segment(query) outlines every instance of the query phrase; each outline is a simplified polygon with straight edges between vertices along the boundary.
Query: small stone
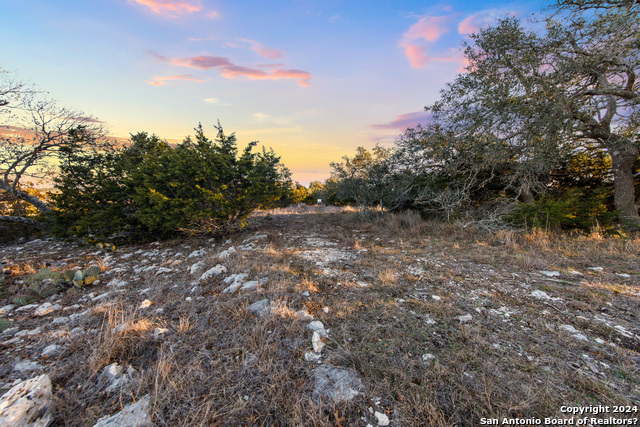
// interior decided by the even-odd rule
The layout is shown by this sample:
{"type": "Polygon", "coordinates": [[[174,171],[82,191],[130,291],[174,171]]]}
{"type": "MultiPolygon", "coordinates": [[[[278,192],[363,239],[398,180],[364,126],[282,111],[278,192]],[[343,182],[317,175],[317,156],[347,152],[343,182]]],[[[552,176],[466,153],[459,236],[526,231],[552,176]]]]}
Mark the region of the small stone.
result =
{"type": "Polygon", "coordinates": [[[322,355],[313,351],[307,351],[304,356],[305,360],[309,362],[318,362],[322,359],[322,355]]]}
{"type": "Polygon", "coordinates": [[[36,316],[43,316],[53,312],[54,308],[52,304],[47,302],[48,303],[44,303],[37,308],[34,312],[35,317],[36,316]]]}
{"type": "Polygon", "coordinates": [[[426,353],[422,355],[422,358],[423,362],[428,362],[433,361],[437,358],[434,355],[429,353],[426,353]]]}
{"type": "Polygon", "coordinates": [[[457,318],[461,324],[467,323],[472,321],[472,315],[470,314],[465,314],[467,315],[459,316],[457,318]]]}
{"type": "Polygon", "coordinates": [[[309,314],[306,310],[300,310],[295,313],[298,319],[303,320],[313,320],[314,318],[313,316],[309,314]]]}
{"type": "Polygon", "coordinates": [[[539,273],[548,277],[555,277],[560,276],[560,272],[558,271],[539,271],[539,273]]]}
{"type": "Polygon", "coordinates": [[[151,300],[145,299],[141,304],[139,308],[143,309],[146,308],[150,307],[152,304],[151,300]]]}
{"type": "Polygon", "coordinates": [[[198,261],[189,268],[189,272],[192,276],[193,275],[199,271],[199,270],[205,266],[205,263],[201,261],[198,261]]]}
{"type": "Polygon", "coordinates": [[[436,301],[441,301],[441,297],[437,295],[432,295],[432,299],[436,301]]]}
{"type": "Polygon", "coordinates": [[[592,271],[596,271],[600,272],[604,270],[604,268],[602,267],[589,267],[586,269],[592,271]]]}
{"type": "Polygon", "coordinates": [[[328,308],[330,307],[326,307],[326,306],[322,308],[323,311],[328,314],[330,309],[328,308]]]}
{"type": "Polygon", "coordinates": [[[155,328],[153,336],[154,336],[154,340],[158,340],[160,337],[170,331],[166,328],[155,328]]]}
{"type": "Polygon", "coordinates": [[[161,275],[159,274],[164,274],[172,272],[173,270],[169,268],[163,267],[161,267],[156,271],[155,276],[161,275]]]}
{"type": "Polygon", "coordinates": [[[123,410],[111,416],[107,416],[100,418],[94,427],[120,427],[124,426],[137,427],[151,427],[152,423],[148,413],[149,411],[149,395],[146,396],[134,403],[125,406],[123,410]]]}
{"type": "Polygon", "coordinates": [[[315,401],[321,401],[326,397],[333,403],[337,403],[351,400],[356,396],[364,392],[364,386],[362,382],[353,371],[345,368],[337,367],[328,364],[317,367],[314,371],[314,376],[315,382],[312,397],[315,401]]]}
{"type": "Polygon", "coordinates": [[[208,270],[200,277],[199,281],[203,281],[208,279],[214,276],[217,276],[223,274],[227,272],[227,268],[224,266],[219,264],[214,267],[208,270]]]}
{"type": "Polygon", "coordinates": [[[323,323],[320,321],[311,321],[307,326],[307,328],[312,330],[316,332],[322,337],[327,338],[328,336],[328,332],[324,327],[323,323]]]}
{"type": "Polygon", "coordinates": [[[373,414],[376,418],[379,426],[388,426],[390,422],[390,421],[387,415],[377,411],[373,414]]]}
{"type": "Polygon", "coordinates": [[[317,333],[319,332],[314,331],[313,334],[312,338],[312,342],[313,348],[316,353],[321,353],[325,345],[322,340],[322,337],[317,333]]]}
{"type": "Polygon", "coordinates": [[[13,366],[13,370],[20,373],[23,373],[31,371],[36,371],[41,369],[41,367],[37,362],[33,362],[28,360],[23,360],[18,362],[13,366]]]}
{"type": "Polygon", "coordinates": [[[250,281],[243,284],[240,290],[244,291],[254,289],[258,287],[259,283],[258,281],[250,281]]]}
{"type": "Polygon", "coordinates": [[[271,314],[270,300],[266,299],[264,299],[254,303],[249,306],[249,310],[253,313],[261,317],[267,315],[271,314]]]}
{"type": "Polygon", "coordinates": [[[44,349],[42,353],[42,356],[47,357],[55,355],[59,353],[62,347],[55,344],[51,344],[44,349]]]}

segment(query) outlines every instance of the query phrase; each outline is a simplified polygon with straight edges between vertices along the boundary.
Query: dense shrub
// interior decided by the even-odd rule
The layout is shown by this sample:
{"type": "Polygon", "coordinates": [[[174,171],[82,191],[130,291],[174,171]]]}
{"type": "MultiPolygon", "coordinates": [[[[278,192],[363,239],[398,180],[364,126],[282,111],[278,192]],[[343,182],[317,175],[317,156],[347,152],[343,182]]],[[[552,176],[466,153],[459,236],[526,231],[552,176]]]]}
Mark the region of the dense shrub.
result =
{"type": "Polygon", "coordinates": [[[288,197],[292,187],[289,172],[272,151],[252,152],[257,142],[252,142],[238,155],[235,135],[226,136],[218,123],[216,141],[211,141],[205,136],[201,126],[196,129],[195,141],[190,136],[174,148],[156,136],[140,133],[132,136],[130,146],[108,152],[81,153],[74,150],[74,140],[70,142],[60,175],[56,180],[54,223],[58,233],[68,230],[73,234],[125,239],[168,238],[181,233],[209,233],[225,231],[241,226],[253,209],[271,206],[281,198],[288,197]]]}

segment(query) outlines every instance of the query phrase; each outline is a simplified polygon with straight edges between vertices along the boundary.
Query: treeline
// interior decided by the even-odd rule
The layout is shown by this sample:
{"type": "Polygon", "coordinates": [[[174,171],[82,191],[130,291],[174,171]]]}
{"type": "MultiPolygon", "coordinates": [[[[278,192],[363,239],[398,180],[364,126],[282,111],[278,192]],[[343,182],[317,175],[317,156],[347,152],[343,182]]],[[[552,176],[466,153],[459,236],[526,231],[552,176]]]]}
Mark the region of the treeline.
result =
{"type": "Polygon", "coordinates": [[[545,15],[537,19],[536,25],[546,24],[544,30],[531,31],[518,19],[506,18],[474,34],[464,48],[469,66],[441,91],[440,100],[424,109],[431,114],[428,122],[404,132],[392,148],[359,149],[353,157],[344,157],[344,162],[333,164],[332,178],[325,186],[333,190],[338,203],[351,202],[371,207],[380,206],[389,210],[415,209],[425,214],[447,219],[458,218],[485,223],[510,222],[528,226],[579,229],[618,224],[628,229],[640,229],[638,209],[640,135],[640,84],[636,81],[640,71],[640,4],[632,1],[563,0],[545,15]]]}

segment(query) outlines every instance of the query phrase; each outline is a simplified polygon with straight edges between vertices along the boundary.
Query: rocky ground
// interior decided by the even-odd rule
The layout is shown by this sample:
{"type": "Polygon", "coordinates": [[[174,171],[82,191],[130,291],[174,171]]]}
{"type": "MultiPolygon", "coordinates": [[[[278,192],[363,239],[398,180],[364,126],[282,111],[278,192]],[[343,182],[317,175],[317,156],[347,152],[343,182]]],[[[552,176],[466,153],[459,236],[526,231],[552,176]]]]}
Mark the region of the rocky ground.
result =
{"type": "Polygon", "coordinates": [[[0,375],[0,425],[22,409],[24,419],[38,419],[42,425],[372,425],[479,425],[482,419],[527,419],[525,426],[548,417],[562,422],[579,417],[563,407],[610,407],[610,413],[586,414],[598,419],[640,419],[640,240],[636,237],[571,236],[509,231],[482,233],[472,227],[424,222],[414,215],[389,215],[373,219],[354,211],[328,208],[303,208],[258,213],[240,233],[220,239],[187,239],[111,249],[51,240],[38,240],[0,247],[4,279],[0,284],[0,375]],[[620,405],[630,411],[612,413],[620,405]]]}

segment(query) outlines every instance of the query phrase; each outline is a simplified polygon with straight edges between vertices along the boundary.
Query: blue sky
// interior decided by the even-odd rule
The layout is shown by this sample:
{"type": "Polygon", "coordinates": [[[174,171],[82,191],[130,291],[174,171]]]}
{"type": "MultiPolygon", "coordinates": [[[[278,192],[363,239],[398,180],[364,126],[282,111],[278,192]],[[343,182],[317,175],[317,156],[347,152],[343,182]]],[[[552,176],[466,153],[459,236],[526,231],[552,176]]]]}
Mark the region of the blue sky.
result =
{"type": "Polygon", "coordinates": [[[547,5],[539,2],[452,1],[448,2],[400,1],[387,2],[322,0],[254,1],[202,0],[3,0],[0,22],[1,53],[0,67],[21,80],[35,83],[65,105],[72,106],[105,121],[113,136],[122,137],[142,130],[172,141],[181,141],[201,121],[210,137],[215,136],[212,125],[219,119],[227,132],[236,132],[240,146],[254,140],[274,149],[301,183],[328,178],[330,171],[329,163],[352,154],[357,146],[373,147],[377,142],[388,146],[408,126],[417,124],[423,116],[423,107],[436,101],[440,91],[465,65],[459,46],[468,34],[506,15],[525,17],[547,5]]]}

